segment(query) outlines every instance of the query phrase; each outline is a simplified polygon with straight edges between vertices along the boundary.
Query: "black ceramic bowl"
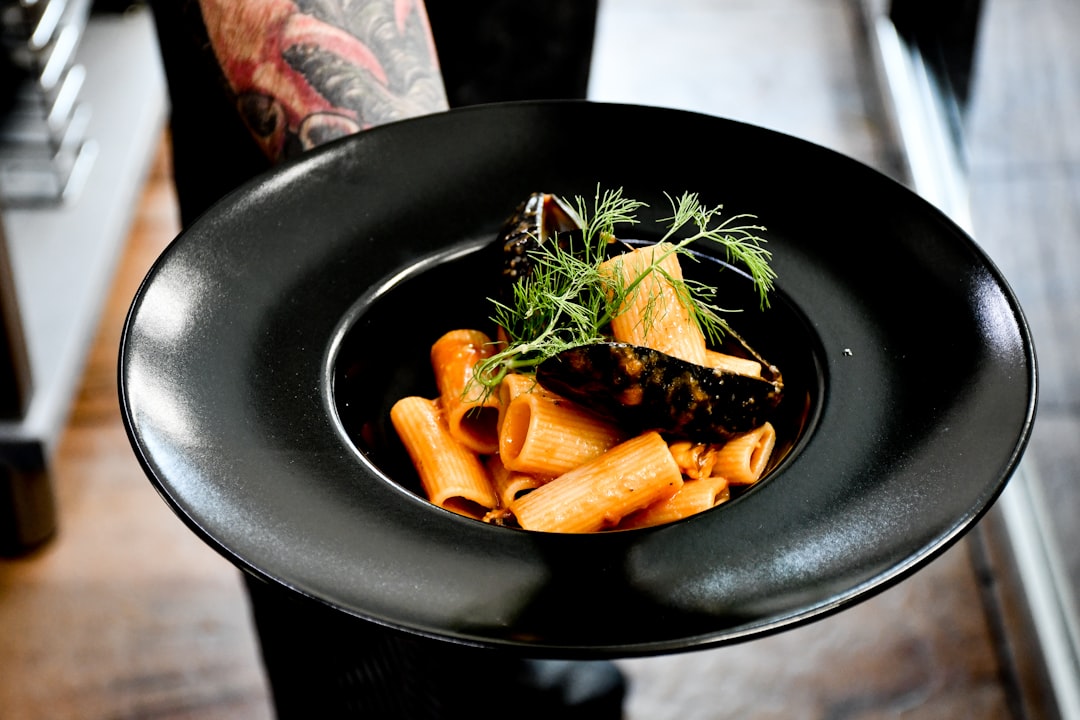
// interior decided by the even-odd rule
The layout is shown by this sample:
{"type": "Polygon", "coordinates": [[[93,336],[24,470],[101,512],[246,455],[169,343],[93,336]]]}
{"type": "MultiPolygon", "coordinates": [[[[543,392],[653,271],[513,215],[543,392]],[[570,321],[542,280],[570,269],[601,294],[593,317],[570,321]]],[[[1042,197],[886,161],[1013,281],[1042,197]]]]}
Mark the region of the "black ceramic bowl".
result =
{"type": "Polygon", "coordinates": [[[155,264],[133,302],[120,351],[121,406],[133,446],[153,485],[196,534],[243,569],[341,612],[414,633],[465,643],[523,649],[531,654],[588,657],[653,654],[734,642],[819,618],[890,586],[934,558],[964,534],[992,504],[1014,470],[1028,439],[1036,405],[1036,366],[1030,334],[1007,283],[971,239],[932,206],[874,170],[820,147],[767,130],[703,115],[652,108],[573,102],[538,102],[470,108],[377,128],[310,154],[238,189],[182,234],[155,264]],[[517,203],[536,190],[591,197],[599,184],[650,204],[642,225],[645,240],[668,207],[664,194],[691,191],[733,213],[753,213],[765,227],[779,281],[773,309],[746,324],[746,333],[785,373],[804,405],[791,416],[787,456],[764,483],[735,502],[680,522],[651,529],[577,536],[536,533],[491,526],[437,509],[418,496],[387,436],[384,412],[395,397],[425,387],[426,353],[435,334],[465,316],[485,318],[483,280],[455,281],[517,203]],[[638,134],[630,149],[615,128],[634,128],[638,134]]]}

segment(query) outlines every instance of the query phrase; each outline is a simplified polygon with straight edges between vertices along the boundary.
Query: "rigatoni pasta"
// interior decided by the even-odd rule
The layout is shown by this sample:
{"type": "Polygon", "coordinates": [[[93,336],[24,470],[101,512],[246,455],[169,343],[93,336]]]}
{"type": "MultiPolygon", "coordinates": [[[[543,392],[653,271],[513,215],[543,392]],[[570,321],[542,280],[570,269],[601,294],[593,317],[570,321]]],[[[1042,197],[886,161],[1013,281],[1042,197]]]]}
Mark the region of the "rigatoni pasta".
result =
{"type": "MultiPolygon", "coordinates": [[[[540,385],[533,374],[505,368],[483,392],[473,381],[477,365],[495,354],[505,338],[505,328],[498,328],[499,343],[477,329],[460,328],[445,333],[431,345],[431,362],[438,392],[437,398],[406,397],[392,406],[391,419],[416,468],[428,499],[441,507],[488,522],[543,532],[580,533],[649,527],[686,518],[728,501],[732,489],[758,482],[768,466],[777,439],[769,422],[733,438],[727,431],[708,442],[666,437],[655,429],[626,430],[615,417],[602,416],[540,385]]],[[[707,369],[703,372],[763,378],[763,364],[757,360],[725,354],[710,348],[684,295],[686,289],[675,245],[664,242],[630,251],[598,264],[597,271],[612,287],[633,288],[629,293],[615,291],[619,307],[608,323],[613,341],[650,348],[707,369]]],[[[632,403],[639,394],[639,386],[624,385],[619,401],[632,403]]],[[[622,368],[631,380],[646,372],[641,364],[622,368]]],[[[589,404],[588,389],[577,400],[589,404]]]]}
{"type": "Polygon", "coordinates": [[[751,377],[762,377],[762,364],[755,360],[706,349],[704,364],[709,367],[751,377]]]}
{"type": "Polygon", "coordinates": [[[599,455],[623,439],[623,433],[618,427],[581,408],[574,403],[534,386],[533,389],[517,393],[505,406],[498,434],[498,449],[503,464],[511,470],[549,477],[559,475],[599,455]]]}
{"type": "Polygon", "coordinates": [[[502,462],[500,456],[496,454],[491,456],[487,459],[486,464],[492,483],[493,489],[499,502],[499,507],[508,507],[514,500],[544,484],[549,478],[527,473],[510,470],[502,462]]]}
{"type": "Polygon", "coordinates": [[[627,285],[643,274],[645,268],[654,263],[658,264],[658,270],[647,275],[624,302],[611,322],[612,337],[616,340],[651,348],[699,365],[706,365],[706,344],[704,336],[677,291],[677,284],[683,280],[681,265],[672,245],[667,242],[644,246],[617,256],[601,265],[602,272],[616,278],[627,285]]]}
{"type": "Polygon", "coordinates": [[[656,432],[647,432],[618,445],[601,455],[512,502],[509,509],[523,529],[551,532],[581,533],[597,531],[616,526],[624,516],[674,495],[683,485],[682,475],[662,437],[656,432]]]}
{"type": "Polygon", "coordinates": [[[457,440],[477,453],[488,454],[496,451],[498,442],[497,431],[499,413],[497,399],[489,397],[470,396],[468,391],[476,363],[493,352],[492,341],[484,332],[468,329],[458,329],[446,333],[433,344],[430,351],[432,368],[450,432],[457,440]]]}
{"type": "Polygon", "coordinates": [[[641,510],[633,513],[622,520],[619,525],[619,529],[631,529],[655,526],[680,520],[705,511],[725,502],[730,496],[730,489],[728,481],[719,475],[706,477],[685,479],[680,489],[672,496],[664,500],[653,503],[641,510]]]}
{"type": "Polygon", "coordinates": [[[459,442],[451,435],[444,411],[439,401],[420,397],[410,396],[398,400],[392,407],[390,413],[391,421],[415,466],[429,500],[440,507],[475,518],[480,518],[499,504],[486,469],[478,456],[459,442]]]}
{"type": "Polygon", "coordinates": [[[776,441],[776,432],[771,423],[767,422],[754,430],[731,440],[717,449],[712,473],[725,476],[732,485],[747,485],[755,483],[761,478],[770,460],[776,441]]]}

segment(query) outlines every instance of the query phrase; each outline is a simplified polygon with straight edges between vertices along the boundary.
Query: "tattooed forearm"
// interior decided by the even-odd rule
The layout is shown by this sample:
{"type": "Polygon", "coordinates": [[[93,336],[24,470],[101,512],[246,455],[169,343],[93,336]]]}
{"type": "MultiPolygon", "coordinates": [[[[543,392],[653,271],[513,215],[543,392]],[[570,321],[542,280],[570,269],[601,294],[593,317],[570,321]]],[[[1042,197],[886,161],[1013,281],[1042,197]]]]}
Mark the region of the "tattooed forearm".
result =
{"type": "Polygon", "coordinates": [[[275,160],[375,125],[446,109],[447,102],[422,0],[198,0],[215,56],[237,101],[237,107],[266,153],[275,160]]]}

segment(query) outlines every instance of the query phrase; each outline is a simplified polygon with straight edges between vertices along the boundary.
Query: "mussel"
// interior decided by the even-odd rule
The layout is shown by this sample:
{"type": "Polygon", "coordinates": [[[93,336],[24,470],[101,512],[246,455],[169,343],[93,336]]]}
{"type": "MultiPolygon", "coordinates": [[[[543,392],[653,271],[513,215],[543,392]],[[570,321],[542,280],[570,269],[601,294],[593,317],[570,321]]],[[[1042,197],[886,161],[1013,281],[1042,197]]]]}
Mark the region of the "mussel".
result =
{"type": "MultiPolygon", "coordinates": [[[[500,257],[503,286],[506,287],[529,275],[534,264],[530,253],[561,234],[581,232],[582,223],[576,211],[557,196],[550,193],[535,192],[522,202],[504,222],[493,244],[500,257]]],[[[565,248],[570,241],[569,236],[564,235],[558,240],[565,248]]]]}
{"type": "Polygon", "coordinates": [[[782,399],[783,383],[778,374],[767,373],[760,377],[739,374],[692,363],[650,348],[619,342],[601,342],[567,349],[545,360],[537,367],[536,378],[542,387],[576,402],[632,430],[656,430],[670,437],[688,439],[700,442],[722,442],[761,425],[782,399]]]}

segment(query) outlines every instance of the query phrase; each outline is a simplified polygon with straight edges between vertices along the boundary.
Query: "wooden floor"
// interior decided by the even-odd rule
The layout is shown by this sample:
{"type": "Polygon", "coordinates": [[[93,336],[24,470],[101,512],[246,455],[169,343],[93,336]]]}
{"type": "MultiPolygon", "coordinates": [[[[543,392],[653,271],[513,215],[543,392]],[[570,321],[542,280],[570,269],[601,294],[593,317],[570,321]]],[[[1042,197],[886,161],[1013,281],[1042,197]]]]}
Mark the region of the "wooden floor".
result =
{"type": "MultiPolygon", "coordinates": [[[[145,271],[178,230],[167,155],[166,137],[147,185],[55,465],[61,532],[54,541],[28,557],[0,562],[0,716],[3,720],[223,719],[260,720],[273,717],[237,570],[189,533],[150,487],[131,451],[120,420],[116,390],[116,354],[125,311],[145,271]]],[[[913,578],[846,612],[793,631],[743,645],[676,656],[621,661],[633,684],[627,711],[628,720],[751,718],[763,720],[877,718],[1005,720],[1029,717],[1016,692],[1028,669],[999,642],[1003,618],[990,590],[1003,579],[986,573],[978,562],[976,537],[962,542],[913,578]]],[[[980,187],[993,198],[1014,197],[1013,188],[1001,179],[996,187],[980,187]]],[[[1073,186],[1049,185],[1067,198],[1078,177],[1075,164],[1063,169],[1073,186]]],[[[1051,418],[1061,408],[1050,398],[1051,418]]],[[[1057,226],[1036,230],[1053,235],[1057,226]]],[[[1060,252],[1077,252],[1075,243],[1060,252]]]]}
{"type": "Polygon", "coordinates": [[[124,315],[143,275],[178,229],[167,154],[163,144],[143,195],[67,429],[58,448],[53,476],[60,510],[58,537],[35,554],[0,565],[0,716],[6,720],[68,718],[269,718],[266,694],[237,576],[226,562],[194,538],[168,510],[139,470],[120,420],[116,381],[116,359],[124,315]]]}

